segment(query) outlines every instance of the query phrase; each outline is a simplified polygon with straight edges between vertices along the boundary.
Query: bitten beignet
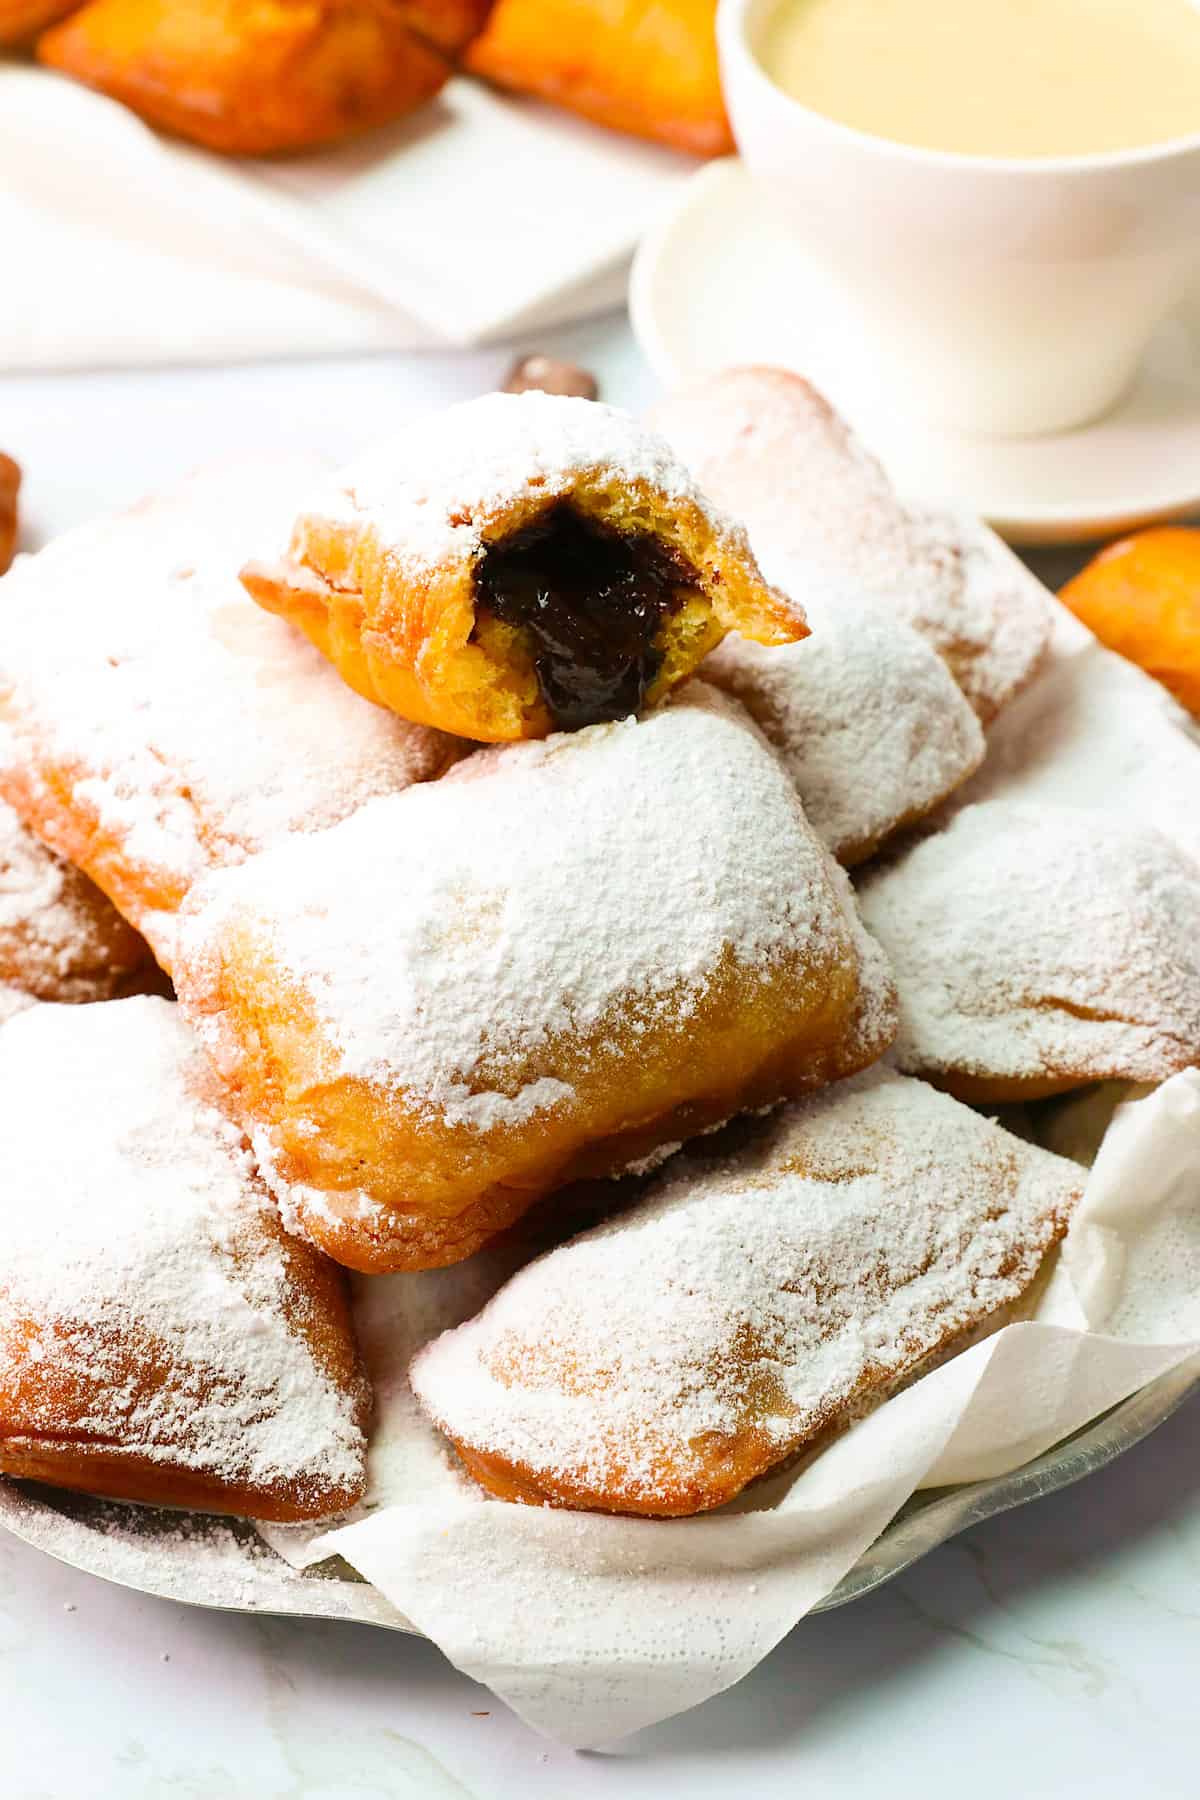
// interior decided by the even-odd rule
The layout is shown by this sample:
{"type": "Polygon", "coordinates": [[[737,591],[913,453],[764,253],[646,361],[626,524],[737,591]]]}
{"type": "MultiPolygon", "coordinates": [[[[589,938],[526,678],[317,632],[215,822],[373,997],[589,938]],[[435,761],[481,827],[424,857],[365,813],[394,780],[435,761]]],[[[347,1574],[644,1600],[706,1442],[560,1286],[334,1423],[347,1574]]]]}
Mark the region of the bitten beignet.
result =
{"type": "Polygon", "coordinates": [[[176,974],[182,997],[290,1223],[347,1265],[370,1271],[453,1263],[512,1222],[540,1196],[572,1179],[612,1172],[725,1119],[861,1067],[884,1050],[894,1030],[894,994],[847,898],[843,877],[808,826],[788,778],[741,708],[694,682],[675,702],[645,718],[478,753],[441,782],[369,806],[319,838],[296,839],[199,885],[187,901],[176,974]]]}
{"type": "Polygon", "coordinates": [[[287,1239],[238,1133],[202,1096],[207,1071],[175,1007],[161,999],[134,999],[86,1008],[38,1007],[0,1031],[0,1165],[0,1466],[6,1473],[112,1497],[281,1520],[318,1517],[343,1510],[362,1496],[369,1396],[356,1352],[341,1273],[307,1246],[287,1239]]]}
{"type": "Polygon", "coordinates": [[[800,644],[768,649],[731,634],[705,661],[702,677],[737,697],[751,714],[793,778],[811,824],[842,864],[849,867],[875,854],[889,837],[927,815],[981,764],[986,746],[978,719],[941,658],[926,641],[901,620],[868,603],[847,599],[822,619],[820,630],[800,644]]]}
{"type": "Polygon", "coordinates": [[[497,0],[482,35],[472,44],[465,59],[468,69],[502,86],[561,105],[600,124],[701,156],[718,156],[734,149],[721,92],[715,34],[716,0],[587,0],[497,0]]]}
{"type": "Polygon", "coordinates": [[[988,528],[964,517],[904,505],[882,468],[823,397],[807,381],[783,369],[752,367],[724,371],[663,400],[648,415],[713,499],[745,523],[755,554],[768,578],[803,605],[815,634],[846,600],[866,601],[899,616],[925,637],[943,658],[984,725],[1028,683],[1047,649],[1052,615],[1049,595],[988,528]]]}
{"type": "Polygon", "coordinates": [[[621,412],[583,399],[529,392],[488,395],[421,422],[346,468],[301,510],[282,562],[249,564],[242,579],[256,601],[299,625],[358,692],[413,720],[488,742],[535,737],[627,716],[661,700],[731,628],[762,643],[783,644],[806,636],[803,614],[763,583],[741,528],[712,510],[665,444],[621,412]]]}
{"type": "Polygon", "coordinates": [[[1039,1098],[1099,1080],[1157,1081],[1200,1062],[1200,866],[1155,830],[1115,824],[1100,814],[1072,808],[996,801],[964,808],[941,830],[861,881],[860,900],[864,919],[890,956],[900,997],[901,1021],[894,1054],[897,1064],[970,1102],[990,1103],[1039,1098]]]}
{"type": "Polygon", "coordinates": [[[474,1320],[442,1335],[415,1357],[410,1374],[416,1397],[482,1484],[504,1500],[672,1517],[719,1507],[968,1331],[983,1326],[1027,1290],[1082,1192],[1077,1167],[1011,1136],[946,1096],[885,1070],[874,1070],[773,1115],[732,1152],[689,1153],[670,1164],[635,1208],[533,1262],[513,1277],[474,1320]]]}
{"type": "Polygon", "coordinates": [[[398,119],[438,92],[451,73],[444,57],[409,31],[405,7],[384,0],[128,0],[93,0],[38,39],[39,60],[127,105],[154,126],[223,153],[251,155],[307,150],[398,119]]]}
{"type": "Polygon", "coordinates": [[[393,718],[352,694],[301,636],[249,603],[235,575],[246,543],[265,520],[286,518],[296,486],[313,477],[312,461],[288,458],[276,465],[249,464],[192,480],[174,493],[72,531],[5,576],[0,654],[0,717],[6,729],[0,793],[41,838],[86,872],[148,939],[169,970],[172,916],[192,882],[208,868],[234,862],[297,830],[319,830],[352,812],[363,800],[439,774],[460,752],[448,738],[393,718]]]}
{"type": "Polygon", "coordinates": [[[46,847],[25,828],[10,807],[0,801],[0,1021],[38,1000],[73,1004],[108,1000],[153,978],[153,965],[148,946],[83,874],[46,847]]]}

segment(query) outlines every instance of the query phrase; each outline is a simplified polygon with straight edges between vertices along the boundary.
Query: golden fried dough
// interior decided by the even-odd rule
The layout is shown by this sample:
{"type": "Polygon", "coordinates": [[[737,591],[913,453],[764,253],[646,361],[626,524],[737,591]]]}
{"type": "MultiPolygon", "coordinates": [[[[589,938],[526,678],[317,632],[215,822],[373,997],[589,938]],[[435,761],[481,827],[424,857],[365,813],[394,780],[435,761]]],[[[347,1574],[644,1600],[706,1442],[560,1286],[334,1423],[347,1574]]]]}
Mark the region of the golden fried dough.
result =
{"type": "Polygon", "coordinates": [[[606,126],[701,156],[721,155],[734,148],[721,93],[715,37],[716,0],[497,0],[484,30],[467,51],[466,67],[503,87],[551,101],[606,126]]]}
{"type": "Polygon", "coordinates": [[[87,1008],[37,1007],[0,1031],[0,1085],[7,1100],[0,1119],[0,1469],[10,1474],[119,1498],[281,1520],[318,1517],[342,1511],[362,1496],[369,1393],[360,1367],[340,1272],[310,1248],[287,1238],[239,1135],[203,1096],[206,1071],[176,1007],[161,999],[133,999],[87,1008]]]}
{"type": "Polygon", "coordinates": [[[14,46],[27,44],[46,27],[78,8],[82,0],[0,0],[0,46],[14,46]]]}
{"type": "Polygon", "coordinates": [[[863,879],[859,892],[864,919],[887,953],[895,972],[902,1016],[894,1056],[898,1066],[968,1101],[986,1104],[1039,1098],[1101,1080],[1157,1081],[1200,1062],[1200,867],[1184,851],[1152,829],[1113,823],[1105,814],[1062,806],[997,800],[962,808],[945,828],[863,879]]]}
{"type": "Polygon", "coordinates": [[[752,1125],[737,1148],[696,1149],[669,1164],[637,1205],[517,1272],[474,1320],[445,1333],[417,1354],[409,1371],[416,1397],[484,1486],[505,1500],[657,1516],[687,1515],[720,1506],[964,1336],[991,1323],[1029,1287],[1082,1191],[1077,1167],[1019,1140],[925,1084],[875,1069],[752,1125]]]}
{"type": "Polygon", "coordinates": [[[4,577],[0,665],[0,718],[7,729],[7,754],[0,767],[0,793],[40,837],[89,875],[150,941],[162,966],[170,968],[173,915],[192,882],[208,868],[240,860],[293,831],[321,830],[372,797],[438,775],[461,751],[446,737],[399,720],[354,695],[303,638],[250,603],[235,575],[248,540],[291,515],[295,487],[312,478],[310,459],[239,465],[190,481],[173,493],[68,533],[4,577]]]}
{"type": "Polygon", "coordinates": [[[403,11],[384,0],[89,0],[89,4],[38,39],[39,60],[126,104],[154,126],[224,153],[251,155],[307,150],[398,119],[435,94],[449,77],[449,65],[437,51],[410,34],[403,11]]]}
{"type": "Polygon", "coordinates": [[[815,634],[845,600],[858,600],[898,616],[931,642],[985,726],[1037,672],[1048,646],[1053,604],[1042,586],[991,531],[966,516],[906,505],[896,493],[884,470],[833,408],[805,379],[781,368],[749,367],[724,370],[662,400],[649,414],[713,500],[744,522],[755,554],[769,579],[802,603],[815,634]]]}
{"type": "Polygon", "coordinates": [[[298,838],[197,885],[181,924],[176,971],[180,994],[291,1225],[347,1265],[372,1272],[461,1260],[558,1185],[619,1170],[733,1115],[796,1094],[874,1061],[894,1032],[894,994],[877,950],[863,934],[843,876],[809,828],[788,778],[740,707],[694,682],[675,701],[643,718],[479,752],[438,783],[372,804],[320,837],[298,838]]]}
{"type": "Polygon", "coordinates": [[[1060,598],[1101,641],[1163,683],[1190,713],[1200,719],[1200,528],[1163,527],[1136,534],[1107,548],[1061,590],[1060,598]]]}
{"type": "Polygon", "coordinates": [[[630,715],[661,700],[729,630],[775,645],[806,636],[803,614],[764,584],[740,528],[713,512],[665,445],[619,411],[581,399],[528,392],[488,395],[421,422],[349,466],[302,508],[282,562],[247,566],[242,581],[258,603],[299,625],[357,691],[408,718],[486,742],[536,737],[630,715]]]}
{"type": "Polygon", "coordinates": [[[0,801],[0,1020],[37,1000],[75,1004],[107,1000],[154,983],[156,972],[148,946],[85,876],[33,837],[9,806],[0,801]]]}
{"type": "Polygon", "coordinates": [[[0,575],[4,574],[10,566],[17,542],[19,517],[18,512],[18,499],[21,480],[21,472],[18,464],[5,454],[0,453],[0,575]]]}

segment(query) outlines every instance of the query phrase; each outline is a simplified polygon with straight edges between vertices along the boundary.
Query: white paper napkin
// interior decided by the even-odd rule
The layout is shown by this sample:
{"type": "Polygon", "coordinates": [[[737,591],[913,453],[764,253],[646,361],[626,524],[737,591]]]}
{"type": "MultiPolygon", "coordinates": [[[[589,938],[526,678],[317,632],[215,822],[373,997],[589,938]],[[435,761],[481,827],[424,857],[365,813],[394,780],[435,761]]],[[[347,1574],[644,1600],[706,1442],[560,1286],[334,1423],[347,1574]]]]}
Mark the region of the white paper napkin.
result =
{"type": "Polygon", "coordinates": [[[695,167],[688,160],[459,78],[409,120],[356,142],[290,160],[227,160],[159,137],[127,110],[45,70],[0,64],[0,369],[210,361],[302,353],[475,344],[592,313],[623,299],[628,259],[645,225],[695,167]]]}

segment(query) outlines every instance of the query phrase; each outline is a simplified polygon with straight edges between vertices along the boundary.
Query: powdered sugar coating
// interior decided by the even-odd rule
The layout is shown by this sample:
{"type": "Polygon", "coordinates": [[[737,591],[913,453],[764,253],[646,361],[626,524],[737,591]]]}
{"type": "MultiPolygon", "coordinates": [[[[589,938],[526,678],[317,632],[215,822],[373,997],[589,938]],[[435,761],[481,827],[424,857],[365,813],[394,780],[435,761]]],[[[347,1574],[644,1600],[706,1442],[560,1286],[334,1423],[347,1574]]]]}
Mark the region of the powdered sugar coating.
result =
{"type": "Polygon", "coordinates": [[[301,513],[340,524],[371,528],[397,564],[428,566],[473,556],[482,549],[484,524],[519,501],[538,503],[571,492],[585,475],[593,486],[646,484],[674,502],[687,501],[711,512],[691,477],[665,441],[616,408],[577,398],[530,392],[518,395],[493,392],[417,422],[358,458],[319,491],[301,513]]]}
{"type": "Polygon", "coordinates": [[[0,1020],[33,1003],[34,998],[74,1003],[106,999],[149,958],[146,946],[79,871],[69,866],[30,833],[10,807],[0,801],[0,1020]]]}
{"type": "Polygon", "coordinates": [[[311,458],[227,468],[192,480],[176,493],[67,533],[36,556],[20,560],[5,579],[4,633],[0,648],[0,713],[4,722],[0,787],[26,815],[54,811],[48,771],[78,817],[117,839],[129,864],[145,870],[147,886],[179,896],[206,867],[240,860],[294,830],[317,830],[345,816],[365,800],[438,773],[453,753],[439,734],[397,720],[353,694],[299,633],[253,606],[236,577],[248,545],[293,512],[295,495],[313,475],[311,458]]]}
{"type": "Polygon", "coordinates": [[[838,902],[819,843],[808,831],[785,775],[736,705],[695,682],[677,702],[647,717],[478,752],[437,785],[371,803],[318,842],[285,844],[238,870],[213,875],[194,894],[183,935],[185,996],[208,946],[246,928],[266,941],[274,964],[311,1000],[328,1046],[327,1074],[355,1076],[404,1093],[407,1104],[481,1132],[530,1119],[572,1099],[571,1088],[542,1062],[557,1040],[584,1041],[632,999],[645,1019],[688,1016],[726,955],[753,977],[817,944],[850,952],[850,924],[838,902]]]}
{"type": "Polygon", "coordinates": [[[1077,1083],[1109,1078],[1155,1081],[1200,1060],[1200,869],[1160,834],[1069,807],[997,801],[963,808],[941,832],[918,843],[893,865],[869,874],[858,889],[864,918],[891,958],[900,995],[900,1028],[894,1054],[901,1068],[948,1078],[955,1074],[994,1081],[1077,1083]]]}
{"type": "Polygon", "coordinates": [[[0,1156],[5,1172],[0,1218],[0,1344],[17,1344],[28,1367],[44,1363],[50,1379],[29,1413],[4,1428],[110,1442],[148,1461],[260,1490],[288,1483],[317,1491],[352,1488],[360,1481],[365,1449],[360,1423],[361,1394],[345,1390],[319,1363],[297,1326],[308,1297],[297,1287],[273,1213],[239,1134],[196,1090],[205,1068],[174,1005],[142,997],[83,1009],[40,1006],[0,1032],[0,1083],[9,1101],[0,1117],[0,1156]],[[90,1398],[90,1409],[63,1420],[54,1404],[64,1385],[90,1398]]]}
{"type": "Polygon", "coordinates": [[[784,370],[754,367],[727,370],[659,403],[649,414],[716,502],[744,522],[764,576],[803,606],[815,637],[846,603],[865,602],[898,616],[931,641],[985,724],[1026,683],[1044,652],[1050,618],[1048,595],[983,525],[955,514],[905,506],[879,463],[810,383],[784,370]]]}
{"type": "Polygon", "coordinates": [[[774,1114],[733,1154],[678,1158],[633,1210],[548,1254],[514,1276],[474,1321],[443,1334],[415,1358],[410,1375],[419,1401],[457,1442],[515,1466],[556,1498],[606,1494],[617,1509],[729,1498],[718,1486],[735,1465],[743,1481],[791,1453],[869,1387],[879,1388],[954,1336],[1019,1297],[1079,1195],[1081,1179],[1075,1167],[1018,1140],[926,1085],[876,1069],[774,1114]]]}
{"type": "Polygon", "coordinates": [[[927,814],[979,765],[985,751],[981,727],[942,659],[917,633],[887,612],[855,599],[823,618],[818,632],[804,643],[768,649],[732,635],[704,662],[704,676],[745,703],[794,780],[811,824],[839,860],[851,864],[872,853],[892,831],[927,814]]]}

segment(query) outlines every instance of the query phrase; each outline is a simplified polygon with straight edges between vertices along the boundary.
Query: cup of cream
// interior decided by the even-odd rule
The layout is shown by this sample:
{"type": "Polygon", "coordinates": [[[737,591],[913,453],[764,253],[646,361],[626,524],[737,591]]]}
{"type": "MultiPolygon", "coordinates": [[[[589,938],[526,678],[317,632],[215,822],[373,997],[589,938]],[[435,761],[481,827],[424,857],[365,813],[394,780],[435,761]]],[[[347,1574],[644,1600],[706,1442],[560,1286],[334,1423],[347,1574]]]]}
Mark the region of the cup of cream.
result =
{"type": "Polygon", "coordinates": [[[719,0],[718,38],[726,100],[738,148],[757,183],[832,279],[834,292],[857,326],[882,388],[916,416],[974,435],[1053,433],[1083,424],[1112,407],[1132,380],[1150,336],[1200,271],[1200,5],[1191,0],[971,0],[719,0]]]}

